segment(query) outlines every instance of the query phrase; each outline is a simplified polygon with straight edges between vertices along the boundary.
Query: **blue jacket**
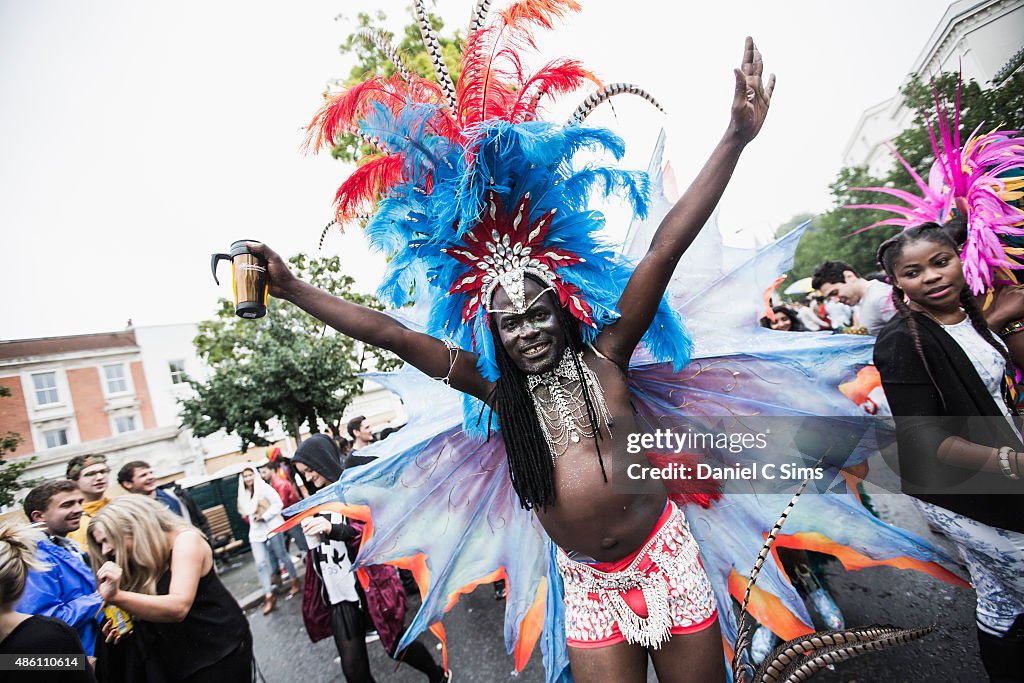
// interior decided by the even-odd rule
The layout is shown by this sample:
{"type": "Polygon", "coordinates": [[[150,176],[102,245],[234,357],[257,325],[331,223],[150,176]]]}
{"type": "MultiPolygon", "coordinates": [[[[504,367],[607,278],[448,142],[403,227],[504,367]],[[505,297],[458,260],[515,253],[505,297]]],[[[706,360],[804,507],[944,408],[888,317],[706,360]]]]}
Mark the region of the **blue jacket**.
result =
{"type": "Polygon", "coordinates": [[[94,574],[79,553],[59,545],[48,539],[39,543],[37,549],[37,558],[51,566],[50,570],[29,572],[24,593],[15,609],[20,612],[57,618],[75,628],[79,635],[87,655],[93,655],[99,627],[102,622],[101,608],[103,601],[97,590],[94,574]]]}

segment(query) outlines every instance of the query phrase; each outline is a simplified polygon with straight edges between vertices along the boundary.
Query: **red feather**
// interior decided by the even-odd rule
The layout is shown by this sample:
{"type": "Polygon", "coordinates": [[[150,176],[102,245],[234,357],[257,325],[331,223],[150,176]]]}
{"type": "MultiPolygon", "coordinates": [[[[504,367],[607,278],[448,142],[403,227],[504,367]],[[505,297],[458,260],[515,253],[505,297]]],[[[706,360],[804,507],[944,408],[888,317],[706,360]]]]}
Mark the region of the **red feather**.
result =
{"type": "Polygon", "coordinates": [[[358,167],[340,186],[335,196],[335,213],[337,222],[342,226],[357,215],[360,209],[366,209],[389,189],[403,180],[403,156],[395,154],[373,157],[358,167]]]}
{"type": "Polygon", "coordinates": [[[581,8],[574,0],[520,0],[498,14],[492,24],[475,32],[468,37],[463,54],[463,70],[457,90],[457,107],[461,125],[466,126],[479,121],[492,118],[512,120],[513,112],[524,110],[519,104],[526,79],[519,56],[524,49],[536,49],[531,29],[537,27],[552,28],[554,19],[581,8]]]}
{"type": "Polygon", "coordinates": [[[426,79],[419,78],[406,82],[398,73],[388,77],[373,77],[331,97],[315,115],[307,130],[306,148],[316,152],[326,147],[332,147],[340,134],[357,128],[359,121],[373,103],[381,103],[397,114],[406,106],[407,100],[418,102],[441,102],[442,94],[438,85],[426,79]]]}
{"type": "Polygon", "coordinates": [[[581,7],[575,0],[519,0],[498,14],[506,26],[515,31],[523,31],[532,44],[532,38],[529,34],[529,24],[549,29],[553,28],[553,21],[557,18],[564,17],[567,13],[580,11],[581,7]]]}
{"type": "Polygon", "coordinates": [[[592,82],[600,88],[604,85],[589,71],[583,68],[581,63],[576,60],[561,58],[547,63],[522,84],[510,114],[510,120],[515,123],[536,118],[537,107],[543,97],[554,97],[567,94],[579,88],[587,81],[592,82]]]}
{"type": "Polygon", "coordinates": [[[457,88],[457,109],[461,125],[465,127],[488,118],[502,118],[514,97],[511,92],[522,79],[518,53],[519,45],[509,44],[508,36],[503,35],[504,26],[489,26],[474,33],[467,41],[463,56],[463,69],[457,88]]]}

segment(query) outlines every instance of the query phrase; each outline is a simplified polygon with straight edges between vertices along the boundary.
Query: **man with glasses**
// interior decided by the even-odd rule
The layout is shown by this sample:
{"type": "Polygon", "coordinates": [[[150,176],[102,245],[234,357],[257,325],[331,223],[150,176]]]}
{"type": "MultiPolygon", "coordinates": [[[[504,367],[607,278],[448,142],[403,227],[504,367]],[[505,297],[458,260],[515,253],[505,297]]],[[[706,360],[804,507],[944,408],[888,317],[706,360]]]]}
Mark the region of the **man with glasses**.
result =
{"type": "Polygon", "coordinates": [[[68,463],[66,471],[67,478],[75,483],[84,497],[83,512],[79,529],[69,533],[67,537],[79,544],[84,550],[87,546],[87,530],[90,520],[111,500],[105,496],[108,485],[108,476],[110,472],[105,455],[79,455],[71,459],[68,463]]]}

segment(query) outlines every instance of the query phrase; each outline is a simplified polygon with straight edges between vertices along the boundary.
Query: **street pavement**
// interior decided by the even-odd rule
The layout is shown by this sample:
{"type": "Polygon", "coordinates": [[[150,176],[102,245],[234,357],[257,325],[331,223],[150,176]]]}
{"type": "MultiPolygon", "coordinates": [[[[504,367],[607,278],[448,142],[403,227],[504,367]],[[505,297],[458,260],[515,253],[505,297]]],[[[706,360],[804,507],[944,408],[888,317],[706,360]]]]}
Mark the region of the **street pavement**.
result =
{"type": "MultiPolygon", "coordinates": [[[[936,632],[922,640],[887,652],[866,654],[818,674],[813,680],[822,683],[896,683],[926,681],[987,681],[979,659],[973,618],[974,596],[971,590],[957,588],[919,572],[886,568],[869,568],[848,573],[836,561],[827,564],[823,575],[849,626],[892,624],[908,627],[936,624],[936,632]]],[[[256,658],[266,683],[314,683],[344,681],[332,639],[310,644],[301,621],[300,598],[279,600],[277,609],[266,617],[261,613],[259,592],[250,556],[243,555],[240,566],[224,573],[224,581],[241,603],[253,605],[247,612],[254,636],[256,658]]],[[[459,601],[445,620],[449,649],[449,663],[457,683],[542,683],[543,671],[538,647],[524,671],[516,676],[511,656],[506,654],[503,641],[503,602],[495,601],[490,586],[484,586],[459,601]]],[[[949,547],[942,537],[931,533],[907,497],[875,492],[870,500],[882,517],[945,547],[949,547]]],[[[373,674],[378,683],[424,683],[423,674],[389,659],[378,641],[368,646],[373,674]]],[[[419,637],[432,650],[438,642],[430,633],[419,637]]],[[[419,604],[416,596],[410,597],[409,619],[419,604]]],[[[651,670],[647,681],[656,681],[651,670]]]]}
{"type": "MultiPolygon", "coordinates": [[[[538,649],[522,673],[515,675],[512,656],[506,655],[503,640],[503,602],[495,601],[491,586],[483,586],[473,593],[463,597],[445,620],[449,651],[449,663],[455,683],[508,681],[512,683],[543,683],[543,670],[538,649]]],[[[344,681],[333,640],[329,638],[314,644],[309,641],[301,617],[301,598],[278,601],[278,607],[270,615],[264,616],[260,605],[246,612],[253,632],[257,662],[267,683],[320,683],[344,681]]],[[[368,644],[371,671],[377,683],[425,683],[426,676],[406,665],[398,665],[387,656],[378,640],[368,644]]],[[[438,640],[431,634],[420,635],[420,640],[433,652],[437,661],[442,660],[438,640]]],[[[410,600],[410,619],[420,602],[414,595],[410,600]]]]}

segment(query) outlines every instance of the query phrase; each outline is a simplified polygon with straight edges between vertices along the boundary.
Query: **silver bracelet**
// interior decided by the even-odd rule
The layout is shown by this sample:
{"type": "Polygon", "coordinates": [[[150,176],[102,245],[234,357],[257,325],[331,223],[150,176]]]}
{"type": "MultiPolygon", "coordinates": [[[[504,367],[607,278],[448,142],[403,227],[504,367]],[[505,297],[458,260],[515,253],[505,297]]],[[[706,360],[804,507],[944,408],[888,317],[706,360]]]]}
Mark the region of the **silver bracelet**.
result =
{"type": "Polygon", "coordinates": [[[1009,463],[1009,454],[1012,453],[1016,454],[1010,446],[1005,446],[998,449],[999,465],[1003,475],[1010,479],[1015,480],[1019,479],[1019,475],[1013,472],[1009,463]]]}

